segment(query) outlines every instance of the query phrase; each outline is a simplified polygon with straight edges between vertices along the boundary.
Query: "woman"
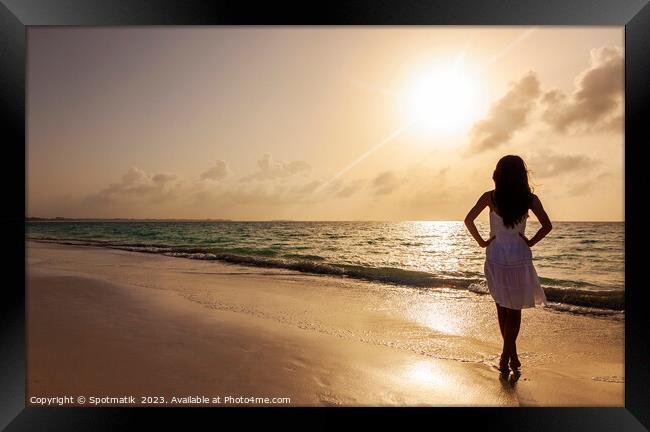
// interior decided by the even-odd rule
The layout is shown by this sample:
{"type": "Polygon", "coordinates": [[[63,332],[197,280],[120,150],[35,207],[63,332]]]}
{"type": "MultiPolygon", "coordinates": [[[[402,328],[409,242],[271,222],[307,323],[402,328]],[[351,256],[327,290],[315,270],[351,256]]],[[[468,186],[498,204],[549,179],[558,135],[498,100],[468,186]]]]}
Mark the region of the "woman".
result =
{"type": "Polygon", "coordinates": [[[517,355],[516,342],[521,320],[521,309],[535,307],[536,304],[546,304],[546,299],[532,261],[531,247],[535,245],[551,231],[552,225],[538,197],[532,193],[528,180],[528,172],[523,160],[519,156],[509,155],[500,159],[493,174],[495,189],[484,193],[465,218],[465,224],[472,236],[481,247],[487,248],[484,268],[488,288],[496,303],[499,325],[503,341],[503,348],[498,369],[503,373],[509,373],[508,362],[513,371],[517,371],[521,365],[517,355]],[[489,207],[490,237],[487,241],[482,238],[473,222],[485,207],[489,207]],[[529,240],[524,235],[529,209],[533,211],[541,224],[541,229],[529,240]]]}

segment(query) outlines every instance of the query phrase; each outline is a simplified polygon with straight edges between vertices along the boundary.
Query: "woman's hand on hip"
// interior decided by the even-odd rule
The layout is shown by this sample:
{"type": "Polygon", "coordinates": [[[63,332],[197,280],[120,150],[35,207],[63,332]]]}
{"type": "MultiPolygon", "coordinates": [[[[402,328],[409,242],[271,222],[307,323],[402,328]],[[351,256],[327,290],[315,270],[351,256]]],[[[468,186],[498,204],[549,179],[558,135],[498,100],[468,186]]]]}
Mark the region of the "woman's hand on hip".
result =
{"type": "Polygon", "coordinates": [[[483,247],[481,248],[486,248],[495,238],[495,236],[492,237],[486,241],[482,239],[481,240],[479,243],[479,246],[483,247]]]}

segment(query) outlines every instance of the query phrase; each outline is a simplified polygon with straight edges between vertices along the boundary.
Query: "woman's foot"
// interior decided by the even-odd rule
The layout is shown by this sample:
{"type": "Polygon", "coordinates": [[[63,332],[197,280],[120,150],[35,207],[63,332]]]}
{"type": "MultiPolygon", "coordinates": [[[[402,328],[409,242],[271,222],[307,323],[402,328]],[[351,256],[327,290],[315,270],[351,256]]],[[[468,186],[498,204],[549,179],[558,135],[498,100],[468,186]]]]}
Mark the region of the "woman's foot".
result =
{"type": "Polygon", "coordinates": [[[509,373],[510,369],[508,367],[508,357],[506,354],[502,354],[500,358],[498,370],[502,373],[509,373]]]}
{"type": "Polygon", "coordinates": [[[510,368],[515,371],[520,369],[519,368],[521,367],[521,364],[516,353],[510,357],[510,368]]]}

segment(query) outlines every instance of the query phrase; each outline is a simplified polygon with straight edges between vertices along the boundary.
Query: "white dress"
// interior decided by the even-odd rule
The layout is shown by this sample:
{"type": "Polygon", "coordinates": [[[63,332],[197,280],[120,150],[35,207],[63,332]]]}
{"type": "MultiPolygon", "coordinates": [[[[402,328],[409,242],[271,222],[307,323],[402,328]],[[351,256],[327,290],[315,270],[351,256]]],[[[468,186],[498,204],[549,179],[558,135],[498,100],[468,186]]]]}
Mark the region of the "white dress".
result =
{"type": "Polygon", "coordinates": [[[546,298],[535,269],[532,262],[532,253],[530,248],[519,234],[525,233],[527,215],[513,228],[506,227],[502,219],[493,209],[490,213],[490,238],[495,237],[486,249],[486,258],[484,269],[488,288],[495,302],[504,307],[517,310],[534,307],[539,304],[546,305],[546,298]]]}

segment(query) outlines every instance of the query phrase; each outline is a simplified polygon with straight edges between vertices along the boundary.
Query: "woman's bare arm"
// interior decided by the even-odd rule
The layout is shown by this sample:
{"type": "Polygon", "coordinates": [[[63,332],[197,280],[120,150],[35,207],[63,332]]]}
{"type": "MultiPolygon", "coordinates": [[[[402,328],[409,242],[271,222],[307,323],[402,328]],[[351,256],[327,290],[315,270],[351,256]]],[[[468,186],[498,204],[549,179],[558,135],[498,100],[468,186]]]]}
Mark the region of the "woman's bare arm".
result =
{"type": "Polygon", "coordinates": [[[531,209],[538,219],[541,225],[540,229],[537,232],[533,237],[529,240],[524,237],[529,247],[532,247],[545,237],[552,229],[552,224],[539,199],[536,195],[533,195],[533,199],[531,209]]]}
{"type": "Polygon", "coordinates": [[[494,237],[491,238],[487,241],[483,240],[476,227],[474,221],[483,210],[483,209],[489,205],[489,192],[485,192],[479,199],[473,208],[469,212],[466,217],[464,221],[465,224],[470,233],[480,246],[485,248],[490,244],[494,237]]]}

